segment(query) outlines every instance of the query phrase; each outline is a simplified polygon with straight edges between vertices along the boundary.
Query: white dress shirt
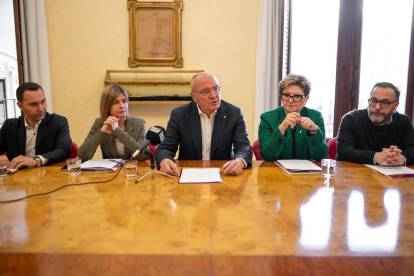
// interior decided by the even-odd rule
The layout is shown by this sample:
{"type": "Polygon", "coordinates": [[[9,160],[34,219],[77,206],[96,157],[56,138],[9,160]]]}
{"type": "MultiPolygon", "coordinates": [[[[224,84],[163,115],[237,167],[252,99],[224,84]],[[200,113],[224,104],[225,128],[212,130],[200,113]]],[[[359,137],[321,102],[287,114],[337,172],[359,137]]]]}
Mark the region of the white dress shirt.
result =
{"type": "Polygon", "coordinates": [[[198,111],[200,116],[201,127],[202,137],[202,160],[210,160],[211,145],[211,141],[214,123],[215,117],[217,113],[217,109],[211,114],[210,118],[204,113],[201,110],[197,104],[198,111]]]}
{"type": "MultiPolygon", "coordinates": [[[[26,117],[25,118],[24,123],[25,121],[26,135],[26,139],[25,156],[31,158],[35,157],[35,153],[36,139],[38,131],[38,129],[42,121],[43,120],[38,121],[35,126],[34,128],[31,128],[27,122],[26,117]]],[[[38,155],[42,162],[42,165],[45,165],[47,163],[47,159],[44,157],[40,155],[38,155]]]]}

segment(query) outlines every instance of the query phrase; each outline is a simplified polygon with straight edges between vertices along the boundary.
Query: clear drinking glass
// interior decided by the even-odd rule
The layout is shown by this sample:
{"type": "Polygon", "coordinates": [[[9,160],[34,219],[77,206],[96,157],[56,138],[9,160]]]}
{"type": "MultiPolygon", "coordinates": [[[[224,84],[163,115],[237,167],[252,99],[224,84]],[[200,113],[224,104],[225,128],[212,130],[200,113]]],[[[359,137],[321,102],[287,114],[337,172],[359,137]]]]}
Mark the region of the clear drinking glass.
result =
{"type": "Polygon", "coordinates": [[[130,178],[135,178],[137,175],[137,169],[138,165],[137,160],[129,160],[124,166],[125,177],[130,178]]]}
{"type": "Polygon", "coordinates": [[[81,159],[77,158],[68,158],[67,161],[68,175],[73,176],[77,176],[81,174],[81,159]]]}
{"type": "Polygon", "coordinates": [[[332,159],[322,159],[321,162],[322,171],[322,175],[326,178],[328,178],[333,177],[336,169],[336,160],[332,159]]]}
{"type": "Polygon", "coordinates": [[[8,160],[4,159],[1,159],[0,162],[0,178],[5,178],[7,176],[8,160]]]}

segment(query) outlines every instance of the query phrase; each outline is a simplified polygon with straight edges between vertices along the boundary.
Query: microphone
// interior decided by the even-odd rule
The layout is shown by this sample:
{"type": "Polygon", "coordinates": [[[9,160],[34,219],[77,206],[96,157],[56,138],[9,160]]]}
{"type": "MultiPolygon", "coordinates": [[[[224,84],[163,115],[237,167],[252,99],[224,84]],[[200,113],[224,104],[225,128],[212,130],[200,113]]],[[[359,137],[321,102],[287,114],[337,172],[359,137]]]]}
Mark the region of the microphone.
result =
{"type": "Polygon", "coordinates": [[[163,127],[159,126],[152,126],[148,131],[146,135],[146,139],[149,140],[150,140],[151,145],[159,145],[165,138],[165,130],[163,127]]]}
{"type": "Polygon", "coordinates": [[[132,155],[130,159],[136,158],[140,153],[140,152],[144,152],[146,151],[146,147],[148,147],[151,142],[148,139],[143,145],[142,147],[137,149],[132,155]]]}
{"type": "Polygon", "coordinates": [[[165,130],[163,127],[159,126],[152,126],[148,131],[146,135],[146,137],[147,141],[138,149],[132,154],[131,159],[137,157],[139,153],[144,153],[148,150],[146,149],[150,144],[155,146],[160,144],[165,138],[165,130]]]}

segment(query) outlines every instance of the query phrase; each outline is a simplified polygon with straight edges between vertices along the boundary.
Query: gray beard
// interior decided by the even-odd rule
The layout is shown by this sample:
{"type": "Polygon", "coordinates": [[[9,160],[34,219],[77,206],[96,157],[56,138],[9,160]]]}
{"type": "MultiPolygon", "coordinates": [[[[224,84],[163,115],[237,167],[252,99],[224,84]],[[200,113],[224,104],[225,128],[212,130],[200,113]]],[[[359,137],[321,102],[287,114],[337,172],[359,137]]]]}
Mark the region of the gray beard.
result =
{"type": "Polygon", "coordinates": [[[376,125],[377,125],[377,126],[386,124],[390,119],[392,116],[393,112],[390,113],[389,116],[383,115],[383,116],[382,120],[381,118],[375,118],[373,117],[371,112],[368,109],[368,114],[371,121],[376,125]]]}

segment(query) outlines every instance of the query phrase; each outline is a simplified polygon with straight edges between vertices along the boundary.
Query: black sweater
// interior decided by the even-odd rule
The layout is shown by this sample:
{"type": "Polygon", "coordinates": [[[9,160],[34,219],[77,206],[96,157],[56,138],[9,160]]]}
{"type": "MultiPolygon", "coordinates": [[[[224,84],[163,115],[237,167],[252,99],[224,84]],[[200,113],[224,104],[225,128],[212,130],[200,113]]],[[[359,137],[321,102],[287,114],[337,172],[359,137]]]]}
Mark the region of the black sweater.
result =
{"type": "Polygon", "coordinates": [[[402,150],[402,154],[406,159],[407,165],[414,164],[414,130],[408,116],[394,112],[392,116],[393,121],[390,125],[377,126],[370,120],[367,109],[362,109],[349,112],[343,116],[339,127],[338,136],[337,154],[336,159],[342,161],[347,161],[364,164],[374,164],[373,160],[375,153],[382,151],[382,148],[388,148],[392,145],[398,146],[402,150]]]}

